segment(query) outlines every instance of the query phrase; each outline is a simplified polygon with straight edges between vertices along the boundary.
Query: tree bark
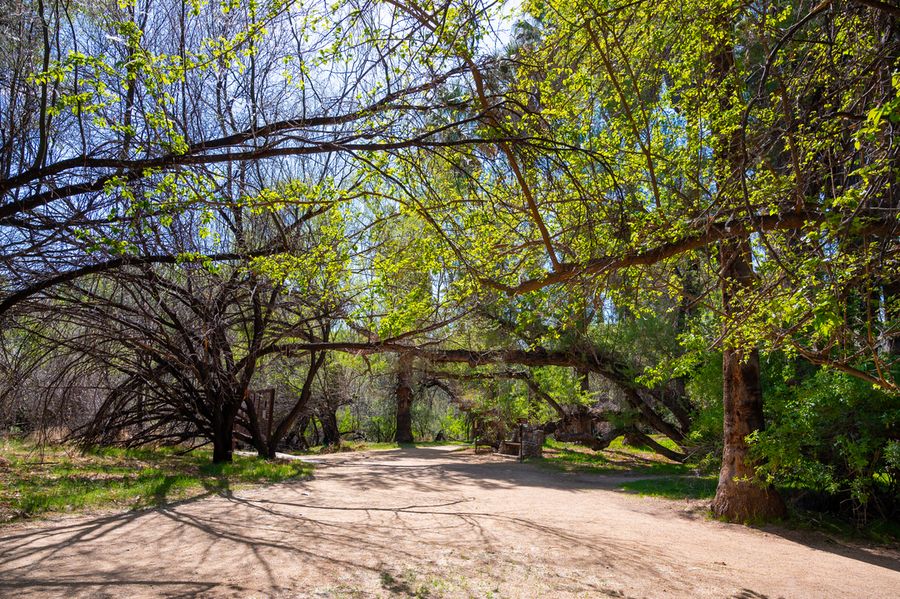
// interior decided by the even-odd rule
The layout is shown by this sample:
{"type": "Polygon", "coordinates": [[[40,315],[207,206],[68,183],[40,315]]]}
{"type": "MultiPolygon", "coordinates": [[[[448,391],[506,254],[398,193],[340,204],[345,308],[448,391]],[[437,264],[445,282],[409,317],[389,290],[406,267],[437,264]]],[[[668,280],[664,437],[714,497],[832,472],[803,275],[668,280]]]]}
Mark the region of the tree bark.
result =
{"type": "Polygon", "coordinates": [[[230,463],[233,459],[233,442],[234,414],[229,414],[229,410],[224,410],[214,422],[213,440],[213,463],[230,463]]]}
{"type": "MultiPolygon", "coordinates": [[[[272,424],[271,436],[266,439],[258,423],[258,419],[253,419],[257,426],[258,434],[254,434],[254,439],[258,438],[260,441],[257,447],[259,455],[267,459],[272,459],[276,458],[277,449],[296,423],[308,405],[312,394],[312,388],[316,373],[324,363],[326,352],[312,352],[309,357],[310,363],[304,382],[299,395],[296,399],[291,411],[278,422],[272,424]]],[[[248,411],[252,410],[252,406],[248,405],[248,411]]],[[[335,429],[337,429],[336,418],[335,419],[335,429]]]]}
{"type": "Polygon", "coordinates": [[[398,362],[396,397],[396,419],[395,442],[400,443],[410,443],[414,442],[412,427],[412,415],[411,411],[413,398],[413,394],[411,386],[413,356],[409,354],[400,354],[398,362]]]}
{"type": "MultiPolygon", "coordinates": [[[[760,383],[760,365],[758,349],[747,350],[726,346],[723,352],[723,406],[724,410],[723,439],[724,446],[722,464],[716,494],[712,504],[713,513],[717,516],[732,521],[753,521],[784,517],[786,510],[783,500],[773,488],[760,486],[755,480],[755,468],[749,457],[749,446],[745,437],[764,428],[763,399],[760,383]]],[[[734,315],[735,293],[751,284],[753,274],[750,259],[750,246],[747,240],[722,243],[720,252],[723,301],[726,317],[734,315]]]]}
{"type": "MultiPolygon", "coordinates": [[[[719,276],[723,307],[724,346],[723,355],[723,457],[717,489],[711,508],[716,516],[733,521],[752,521],[784,516],[786,509],[776,490],[760,486],[755,479],[755,469],[749,458],[748,435],[763,428],[764,421],[758,348],[741,349],[729,340],[729,330],[739,317],[741,299],[740,294],[752,290],[755,277],[752,266],[751,247],[748,234],[719,241],[720,272],[719,276]]],[[[729,130],[724,126],[725,130],[715,131],[717,162],[716,177],[723,199],[738,205],[737,199],[741,192],[739,184],[744,168],[741,149],[741,133],[736,127],[729,130]]],[[[718,103],[722,116],[733,110],[740,91],[737,77],[734,47],[730,35],[724,35],[715,43],[711,61],[719,93],[718,103]]],[[[716,19],[719,31],[723,33],[733,31],[735,16],[726,13],[716,19]]]]}
{"type": "Polygon", "coordinates": [[[322,425],[323,441],[323,445],[328,446],[336,446],[340,445],[340,433],[338,427],[336,414],[334,410],[326,409],[320,415],[320,421],[322,425]]]}
{"type": "Polygon", "coordinates": [[[650,436],[634,428],[626,433],[626,438],[630,436],[641,444],[652,449],[656,452],[676,462],[683,462],[689,457],[685,454],[674,451],[659,443],[650,436]]]}
{"type": "MultiPolygon", "coordinates": [[[[245,440],[250,443],[256,448],[258,457],[262,459],[269,459],[274,458],[275,450],[271,445],[269,439],[263,430],[263,426],[260,420],[261,415],[257,413],[255,404],[252,400],[249,393],[246,393],[243,405],[246,418],[242,423],[250,433],[249,439],[245,440]]],[[[239,440],[243,440],[239,434],[239,440]]]]}

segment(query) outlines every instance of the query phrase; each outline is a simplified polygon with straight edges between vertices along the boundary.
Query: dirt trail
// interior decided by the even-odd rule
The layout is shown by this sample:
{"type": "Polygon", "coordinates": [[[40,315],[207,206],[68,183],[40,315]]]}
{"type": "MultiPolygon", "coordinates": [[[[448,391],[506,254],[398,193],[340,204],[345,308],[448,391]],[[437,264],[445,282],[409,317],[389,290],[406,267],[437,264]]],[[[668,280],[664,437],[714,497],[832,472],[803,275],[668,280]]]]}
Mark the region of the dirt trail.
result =
{"type": "Polygon", "coordinates": [[[486,456],[436,447],[340,455],[324,457],[314,480],[277,485],[150,510],[98,517],[72,517],[0,529],[0,596],[171,597],[370,597],[374,596],[431,597],[896,597],[900,589],[900,560],[896,553],[846,545],[815,535],[775,529],[759,530],[707,520],[684,503],[644,498],[616,491],[616,480],[601,475],[565,474],[486,456]]]}

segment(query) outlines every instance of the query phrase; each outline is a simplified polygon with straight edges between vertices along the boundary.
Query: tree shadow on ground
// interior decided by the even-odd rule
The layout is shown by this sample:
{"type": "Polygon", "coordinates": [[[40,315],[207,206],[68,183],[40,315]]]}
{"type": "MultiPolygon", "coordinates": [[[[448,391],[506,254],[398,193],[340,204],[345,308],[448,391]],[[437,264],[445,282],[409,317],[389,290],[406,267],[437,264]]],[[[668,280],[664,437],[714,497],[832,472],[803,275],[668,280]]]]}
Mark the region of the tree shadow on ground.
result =
{"type": "MultiPolygon", "coordinates": [[[[673,554],[647,540],[624,540],[613,534],[583,531],[564,520],[549,522],[512,504],[480,503],[465,495],[466,487],[500,491],[524,487],[562,494],[601,490],[618,492],[622,477],[593,474],[566,474],[483,454],[451,453],[432,448],[414,448],[364,455],[345,455],[322,464],[321,476],[328,479],[330,492],[321,495],[304,480],[236,494],[213,484],[204,501],[194,499],[137,512],[39,525],[12,532],[0,539],[0,595],[81,594],[119,596],[143,593],[140,589],[160,579],[151,592],[172,596],[197,594],[272,594],[284,590],[287,562],[291,572],[346,572],[378,582],[388,563],[434,567],[433,554],[459,560],[462,569],[473,563],[451,555],[503,555],[504,563],[526,571],[534,565],[532,553],[509,551],[507,536],[532,539],[540,560],[565,559],[568,566],[588,572],[603,563],[610,575],[666,580],[672,576],[663,565],[673,554]],[[355,491],[378,491],[381,505],[372,505],[371,495],[355,491]],[[124,548],[132,552],[127,555],[115,554],[124,548]]],[[[809,537],[767,527],[766,532],[851,559],[900,572],[900,561],[855,547],[821,546],[809,537]]],[[[682,592],[689,595],[691,580],[677,580],[682,592]]],[[[661,514],[668,508],[658,503],[652,508],[661,514]]],[[[581,592],[599,591],[585,586],[581,592]]]]}
{"type": "MultiPolygon", "coordinates": [[[[486,489],[500,489],[524,486],[573,492],[604,490],[632,494],[648,490],[672,488],[669,499],[708,499],[717,481],[689,476],[656,475],[654,470],[614,471],[609,474],[583,471],[554,473],[538,465],[518,462],[514,459],[481,453],[476,456],[471,450],[455,453],[459,460],[450,463],[432,464],[432,461],[444,462],[448,456],[447,452],[436,448],[404,448],[379,457],[371,475],[347,474],[348,484],[389,491],[401,482],[408,483],[411,471],[438,468],[443,474],[437,483],[422,476],[414,484],[422,491],[448,492],[464,480],[486,489]],[[422,464],[406,465],[392,465],[392,461],[398,461],[407,457],[414,457],[422,464]]],[[[900,572],[900,558],[895,551],[850,541],[840,541],[817,532],[793,530],[776,524],[764,526],[764,531],[810,548],[900,572]]],[[[702,510],[679,510],[678,515],[693,520],[704,520],[702,510]]]]}
{"type": "MultiPolygon", "coordinates": [[[[219,493],[203,502],[192,500],[144,511],[63,523],[19,531],[0,540],[0,595],[68,588],[97,595],[133,593],[142,580],[153,580],[153,572],[172,570],[169,590],[158,588],[152,592],[189,595],[201,587],[181,588],[178,581],[194,582],[188,574],[197,569],[179,570],[178,565],[196,558],[195,568],[220,567],[227,573],[234,558],[237,571],[253,571],[266,580],[262,587],[246,588],[247,592],[268,592],[278,587],[281,573],[270,564],[273,554],[288,555],[297,568],[369,572],[375,578],[385,571],[381,559],[389,559],[389,563],[415,563],[450,546],[457,550],[501,554],[508,550],[501,530],[517,529],[553,545],[579,548],[582,555],[611,562],[614,550],[617,564],[633,572],[655,573],[659,556],[654,548],[641,545],[612,547],[606,539],[547,524],[527,516],[476,511],[466,498],[398,502],[397,506],[381,507],[348,504],[342,497],[328,497],[317,503],[304,494],[305,483],[282,484],[281,492],[288,500],[268,499],[261,488],[248,497],[219,493]],[[127,572],[115,569],[118,557],[108,555],[109,548],[119,548],[124,538],[136,548],[127,572]],[[74,554],[92,566],[79,575],[61,566],[74,554]],[[142,563],[151,547],[157,563],[142,563]],[[192,545],[188,559],[183,546],[189,538],[192,545]]],[[[441,454],[415,448],[416,463],[407,466],[382,457],[365,465],[372,471],[357,483],[389,492],[422,478],[422,468],[440,468],[439,483],[418,486],[423,492],[446,491],[465,479],[496,478],[493,482],[481,480],[481,484],[501,486],[516,485],[522,472],[518,464],[459,464],[436,460],[441,454]]],[[[204,571],[198,574],[203,585],[213,578],[204,571]]],[[[529,567],[526,559],[519,555],[517,567],[529,567]]],[[[344,476],[336,468],[331,479],[344,476]]]]}
{"type": "Polygon", "coordinates": [[[818,531],[795,530],[776,525],[768,525],[759,528],[765,532],[816,550],[867,563],[900,573],[900,559],[896,550],[889,547],[863,543],[846,539],[839,539],[818,531]]]}

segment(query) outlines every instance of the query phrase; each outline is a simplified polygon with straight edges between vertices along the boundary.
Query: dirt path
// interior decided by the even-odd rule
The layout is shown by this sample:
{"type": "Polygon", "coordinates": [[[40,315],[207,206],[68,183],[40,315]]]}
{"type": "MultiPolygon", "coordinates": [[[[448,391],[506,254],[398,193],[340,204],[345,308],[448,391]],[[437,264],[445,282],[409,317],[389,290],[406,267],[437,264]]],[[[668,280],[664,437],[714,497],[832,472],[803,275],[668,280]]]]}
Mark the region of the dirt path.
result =
{"type": "Polygon", "coordinates": [[[404,597],[896,597],[900,589],[900,558],[888,552],[847,546],[821,537],[771,529],[763,531],[707,520],[683,503],[643,498],[616,491],[615,480],[599,475],[571,475],[439,447],[340,455],[325,457],[313,481],[277,485],[152,510],[99,517],[73,517],[0,529],[0,596],[135,597],[147,596],[404,597]]]}

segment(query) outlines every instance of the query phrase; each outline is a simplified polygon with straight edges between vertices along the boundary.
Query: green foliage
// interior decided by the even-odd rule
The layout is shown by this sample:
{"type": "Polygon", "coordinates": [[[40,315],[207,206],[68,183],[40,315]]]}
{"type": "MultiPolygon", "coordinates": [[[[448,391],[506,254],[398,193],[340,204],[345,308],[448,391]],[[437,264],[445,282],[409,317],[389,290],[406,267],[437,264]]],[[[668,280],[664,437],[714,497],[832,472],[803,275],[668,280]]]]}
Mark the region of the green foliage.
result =
{"type": "MultiPolygon", "coordinates": [[[[591,405],[594,400],[593,394],[583,391],[579,375],[572,368],[552,367],[543,367],[531,369],[532,375],[543,391],[562,405],[591,405]]],[[[537,400],[541,403],[539,410],[543,412],[548,419],[556,420],[559,416],[550,407],[545,405],[543,401],[537,400]]]]}
{"type": "Polygon", "coordinates": [[[468,433],[466,419],[464,415],[457,412],[455,413],[448,411],[440,417],[440,428],[446,440],[453,441],[462,441],[466,439],[468,433]]]}
{"type": "MultiPolygon", "coordinates": [[[[508,60],[482,60],[486,10],[464,1],[446,3],[426,25],[407,6],[381,5],[374,13],[344,1],[306,6],[280,0],[190,2],[182,51],[173,53],[164,17],[141,26],[132,1],[107,10],[73,4],[72,34],[57,35],[53,59],[23,79],[29,86],[54,88],[43,121],[63,156],[83,165],[85,181],[100,181],[107,206],[69,233],[88,255],[130,257],[171,250],[177,277],[198,277],[192,263],[234,285],[265,280],[309,301],[284,320],[284,342],[309,340],[292,327],[319,309],[328,313],[331,340],[475,348],[507,347],[605,351],[621,378],[651,387],[684,376],[695,412],[689,442],[716,451],[722,442],[721,346],[763,348],[770,356],[766,389],[771,427],[751,440],[769,482],[850,498],[857,513],[872,505],[884,509],[896,494],[900,467],[896,373],[899,364],[882,349],[897,329],[898,300],[886,290],[900,278],[896,241],[865,228],[896,208],[897,166],[893,128],[900,120],[900,76],[871,7],[841,5],[812,15],[803,2],[761,7],[733,0],[636,2],[529,0],[522,7],[532,34],[513,41],[508,60]],[[254,121],[332,117],[334,124],[213,146],[214,157],[196,144],[217,135],[181,121],[178,105],[189,89],[204,90],[212,80],[229,114],[198,114],[197,122],[246,129],[243,104],[254,121]],[[755,278],[723,307],[714,234],[735,229],[749,241],[755,278]],[[892,396],[840,373],[792,366],[778,352],[834,364],[881,384],[892,396]],[[210,253],[241,250],[246,232],[252,248],[288,245],[229,267],[212,263],[210,253]],[[499,290],[546,276],[560,278],[570,285],[504,297],[499,290]],[[334,71],[344,73],[343,89],[304,89],[334,71]],[[796,213],[802,224],[765,231],[761,220],[796,213]],[[462,320],[475,308],[491,311],[498,324],[485,330],[480,319],[462,320]],[[463,67],[433,91],[434,74],[477,63],[485,72],[463,67]],[[292,159],[252,162],[242,159],[276,149],[292,159]],[[186,247],[157,248],[140,240],[190,239],[186,247]],[[145,170],[132,172],[124,164],[137,156],[157,157],[145,170]],[[268,89],[254,94],[288,107],[283,113],[237,91],[268,89]],[[478,105],[471,88],[485,89],[495,106],[478,105]],[[67,46],[83,34],[111,43],[67,46]],[[268,43],[264,80],[251,81],[268,43]],[[387,99],[384,94],[408,86],[420,91],[387,99]],[[794,36],[780,37],[807,15],[811,18],[794,36]],[[334,115],[323,99],[339,91],[334,115]],[[111,164],[92,173],[93,157],[111,164]],[[686,249],[653,252],[687,240],[686,249]],[[281,48],[288,32],[298,48],[281,48]],[[87,154],[76,160],[78,136],[87,154]],[[243,180],[254,169],[261,181],[243,180]]],[[[509,426],[521,417],[545,422],[558,416],[519,380],[469,384],[466,398],[475,410],[509,426]]],[[[381,443],[393,438],[395,421],[389,392],[367,397],[364,416],[343,409],[339,426],[381,443]]],[[[464,437],[467,422],[455,408],[418,398],[412,409],[416,436],[464,437]]],[[[565,407],[593,403],[571,368],[533,368],[540,389],[565,407]]],[[[547,462],[600,471],[618,468],[612,453],[632,451],[615,445],[604,454],[586,454],[564,446],[547,462]]],[[[140,497],[196,485],[193,478],[147,467],[140,497]]],[[[65,175],[12,195],[27,199],[42,189],[63,189],[80,176],[65,175]]],[[[242,470],[203,466],[196,476],[240,480],[242,470]]],[[[25,119],[19,162],[25,163],[34,136],[25,119]]],[[[92,483],[73,476],[71,495],[93,496],[92,483]]],[[[154,460],[149,456],[95,453],[98,459],[154,460]]],[[[236,324],[221,337],[257,338],[236,324]]],[[[56,206],[34,212],[67,220],[56,206]]],[[[23,239],[49,224],[27,225],[23,239]]],[[[252,469],[249,479],[280,475],[252,469]]],[[[64,255],[66,267],[89,262],[64,255]]]]}
{"type": "Polygon", "coordinates": [[[343,433],[344,432],[353,431],[357,430],[357,423],[352,410],[346,407],[336,410],[337,424],[338,430],[343,433]]]}
{"type": "Polygon", "coordinates": [[[850,509],[858,521],[865,521],[873,508],[885,516],[898,507],[900,483],[897,455],[900,410],[895,397],[874,389],[866,382],[832,370],[805,368],[775,356],[771,361],[767,399],[771,425],[752,438],[754,454],[765,461],[759,470],[761,477],[782,486],[815,491],[849,501],[850,509]]]}
{"type": "Polygon", "coordinates": [[[695,444],[707,446],[713,452],[718,454],[722,443],[723,404],[722,399],[722,355],[717,352],[707,352],[704,360],[695,370],[685,385],[692,404],[696,409],[690,433],[690,441],[695,444]]]}
{"type": "Polygon", "coordinates": [[[366,439],[376,442],[386,442],[394,438],[396,426],[396,419],[390,416],[380,415],[372,415],[364,420],[362,424],[362,431],[366,439]]]}

